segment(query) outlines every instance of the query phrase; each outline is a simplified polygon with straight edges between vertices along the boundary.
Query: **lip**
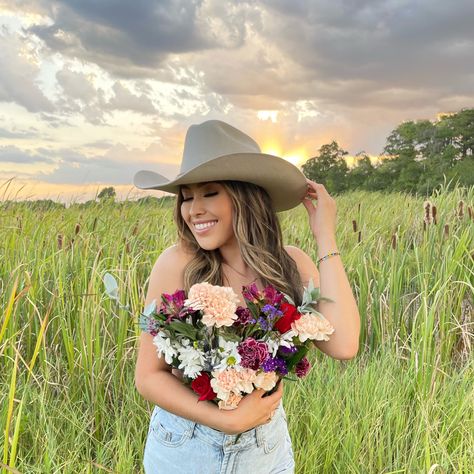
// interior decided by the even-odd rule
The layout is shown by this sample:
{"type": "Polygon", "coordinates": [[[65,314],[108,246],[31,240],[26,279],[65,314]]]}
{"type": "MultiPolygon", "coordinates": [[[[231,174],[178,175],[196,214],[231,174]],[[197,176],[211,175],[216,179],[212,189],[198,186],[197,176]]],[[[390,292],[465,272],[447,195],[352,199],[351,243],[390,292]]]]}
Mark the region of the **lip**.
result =
{"type": "MultiPolygon", "coordinates": [[[[198,229],[194,226],[200,222],[193,223],[193,228],[196,233],[200,235],[206,233],[216,225],[218,221],[216,220],[214,220],[215,224],[212,225],[203,229],[198,229]]],[[[212,221],[204,221],[207,222],[214,222],[212,221]]]]}

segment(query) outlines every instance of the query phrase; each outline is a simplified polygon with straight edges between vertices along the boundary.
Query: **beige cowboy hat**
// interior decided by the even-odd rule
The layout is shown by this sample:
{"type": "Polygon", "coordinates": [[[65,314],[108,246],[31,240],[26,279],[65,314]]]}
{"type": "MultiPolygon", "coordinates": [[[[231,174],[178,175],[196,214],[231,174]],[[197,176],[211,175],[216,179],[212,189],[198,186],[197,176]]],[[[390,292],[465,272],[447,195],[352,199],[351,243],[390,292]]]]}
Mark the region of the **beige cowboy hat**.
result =
{"type": "Polygon", "coordinates": [[[180,172],[174,179],[170,180],[154,171],[146,170],[140,170],[133,176],[133,184],[140,189],[154,189],[179,194],[180,185],[219,180],[233,180],[249,182],[260,186],[266,190],[271,198],[276,212],[287,210],[295,207],[300,204],[307,192],[307,184],[305,176],[296,166],[282,158],[273,155],[262,153],[258,144],[250,137],[241,131],[227,123],[219,120],[209,120],[199,124],[190,125],[186,134],[180,172]]]}

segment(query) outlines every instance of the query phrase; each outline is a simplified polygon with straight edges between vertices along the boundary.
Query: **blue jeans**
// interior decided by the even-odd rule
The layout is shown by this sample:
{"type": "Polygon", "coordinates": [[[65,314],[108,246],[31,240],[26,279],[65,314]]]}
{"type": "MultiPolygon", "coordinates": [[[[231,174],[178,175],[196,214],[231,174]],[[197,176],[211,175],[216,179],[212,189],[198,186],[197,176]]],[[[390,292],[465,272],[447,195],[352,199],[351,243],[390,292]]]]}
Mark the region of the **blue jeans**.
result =
{"type": "Polygon", "coordinates": [[[270,422],[256,427],[241,434],[236,444],[237,435],[229,435],[209,427],[171,413],[160,407],[155,405],[152,413],[145,447],[143,464],[146,474],[251,474],[293,474],[295,465],[292,444],[287,425],[286,414],[281,401],[270,422]]]}

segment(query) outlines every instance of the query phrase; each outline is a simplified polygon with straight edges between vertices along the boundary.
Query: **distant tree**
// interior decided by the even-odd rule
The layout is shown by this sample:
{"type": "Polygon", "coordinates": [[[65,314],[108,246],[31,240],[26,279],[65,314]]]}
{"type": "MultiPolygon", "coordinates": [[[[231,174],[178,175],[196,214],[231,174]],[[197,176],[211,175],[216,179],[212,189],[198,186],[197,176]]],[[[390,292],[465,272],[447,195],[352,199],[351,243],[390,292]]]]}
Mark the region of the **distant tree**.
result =
{"type": "Polygon", "coordinates": [[[101,202],[107,200],[115,200],[116,193],[114,188],[112,187],[107,187],[102,189],[98,195],[98,198],[101,202]]]}
{"type": "Polygon", "coordinates": [[[147,196],[137,199],[137,203],[141,204],[142,205],[151,203],[156,204],[159,202],[159,198],[152,196],[147,196]]]}
{"type": "Polygon", "coordinates": [[[450,145],[456,150],[455,161],[464,159],[470,157],[472,158],[474,153],[474,109],[461,109],[459,112],[442,117],[440,121],[436,124],[437,132],[437,139],[439,140],[442,150],[450,145]]]}
{"type": "Polygon", "coordinates": [[[375,169],[371,162],[370,157],[363,151],[358,153],[355,157],[356,163],[354,167],[348,171],[348,186],[352,189],[369,189],[368,185],[375,171],[375,169]]]}
{"type": "Polygon", "coordinates": [[[335,140],[320,147],[316,156],[306,161],[302,166],[302,172],[308,178],[316,182],[324,184],[329,193],[336,194],[344,191],[348,188],[348,184],[346,178],[349,170],[344,157],[349,153],[340,147],[335,140]]]}
{"type": "Polygon", "coordinates": [[[400,191],[418,192],[422,194],[429,194],[443,181],[444,177],[458,179],[459,183],[468,185],[472,180],[469,175],[472,171],[474,158],[473,154],[474,146],[474,109],[463,109],[456,113],[446,114],[436,121],[425,120],[404,122],[391,132],[387,140],[384,152],[389,158],[390,163],[378,169],[377,173],[384,175],[387,168],[393,173],[392,189],[400,191]]]}

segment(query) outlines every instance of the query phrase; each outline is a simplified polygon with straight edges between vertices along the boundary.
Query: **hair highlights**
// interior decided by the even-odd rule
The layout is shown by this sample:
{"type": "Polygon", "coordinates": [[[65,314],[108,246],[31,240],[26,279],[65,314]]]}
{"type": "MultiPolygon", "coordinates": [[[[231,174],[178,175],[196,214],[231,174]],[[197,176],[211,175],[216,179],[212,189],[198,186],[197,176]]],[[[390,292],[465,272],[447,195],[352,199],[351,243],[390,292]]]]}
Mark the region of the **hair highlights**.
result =
{"type": "MultiPolygon", "coordinates": [[[[222,185],[227,191],[230,196],[234,210],[232,224],[240,249],[243,261],[261,278],[263,286],[272,285],[278,290],[290,295],[297,305],[301,305],[303,284],[295,262],[284,249],[281,227],[278,217],[272,205],[271,198],[263,188],[255,184],[241,181],[226,180],[216,182],[222,185]]],[[[178,192],[174,214],[174,218],[178,232],[178,240],[184,248],[194,256],[188,263],[184,271],[184,289],[187,293],[193,284],[203,281],[216,285],[225,286],[224,277],[222,270],[222,258],[218,249],[208,251],[201,248],[188,226],[181,215],[182,194],[178,192]]]]}

